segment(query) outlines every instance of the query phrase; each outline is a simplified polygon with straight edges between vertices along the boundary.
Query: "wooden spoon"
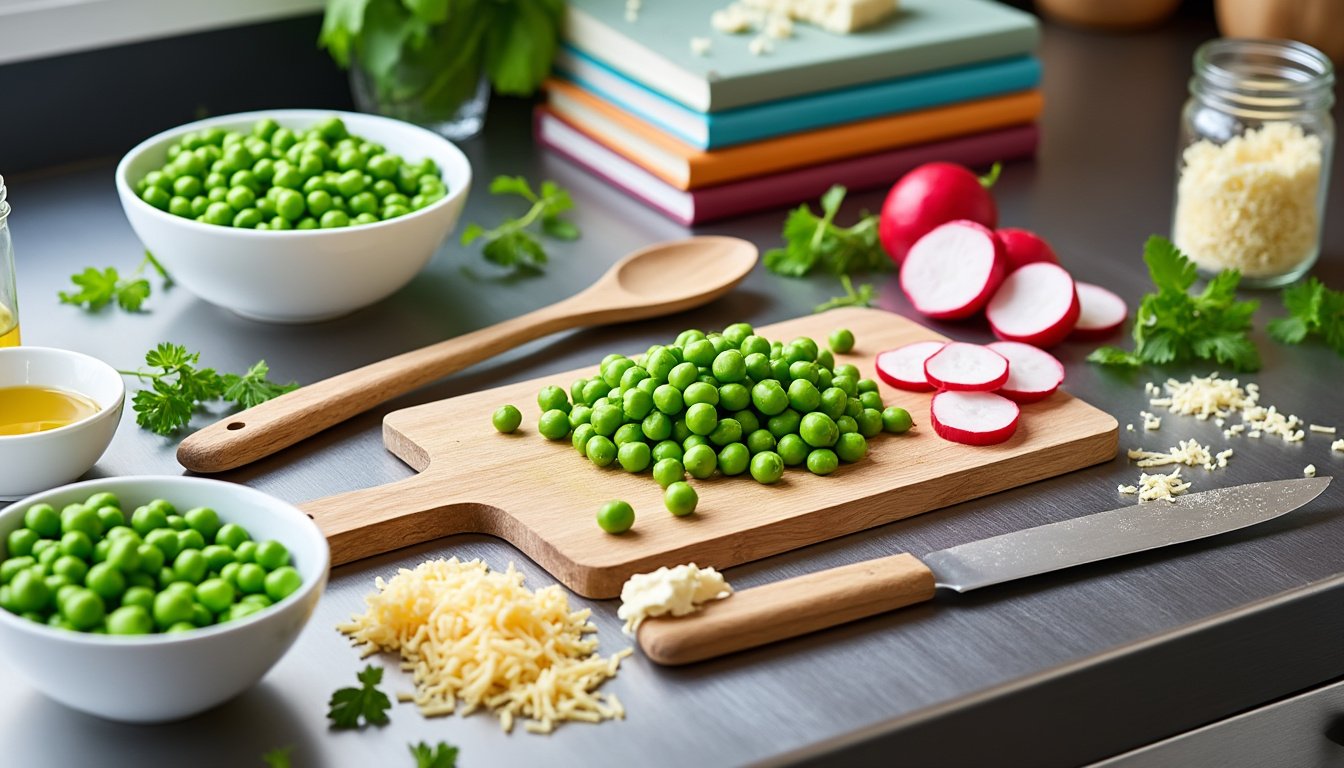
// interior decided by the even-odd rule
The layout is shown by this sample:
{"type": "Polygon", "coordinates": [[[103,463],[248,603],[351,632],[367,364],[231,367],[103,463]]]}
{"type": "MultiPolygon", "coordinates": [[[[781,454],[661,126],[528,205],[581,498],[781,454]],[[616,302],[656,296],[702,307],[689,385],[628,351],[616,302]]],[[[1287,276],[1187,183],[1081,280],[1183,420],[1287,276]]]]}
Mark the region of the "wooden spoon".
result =
{"type": "Polygon", "coordinates": [[[183,441],[176,455],[181,465],[194,472],[209,473],[229,470],[266,457],[375,406],[527,342],[565,330],[656,317],[697,307],[724,295],[744,279],[758,261],[758,250],[752,243],[732,237],[704,236],[652,245],[626,256],[584,291],[568,299],[513,319],[316,382],[203,428],[183,441]]]}

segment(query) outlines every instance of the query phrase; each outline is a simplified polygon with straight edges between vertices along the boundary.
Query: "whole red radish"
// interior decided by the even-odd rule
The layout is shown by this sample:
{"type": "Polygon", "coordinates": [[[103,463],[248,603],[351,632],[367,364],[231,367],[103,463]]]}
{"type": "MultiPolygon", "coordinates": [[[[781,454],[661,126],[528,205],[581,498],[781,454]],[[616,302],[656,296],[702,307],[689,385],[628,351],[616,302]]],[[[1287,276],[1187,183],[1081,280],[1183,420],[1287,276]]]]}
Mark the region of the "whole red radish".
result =
{"type": "Polygon", "coordinates": [[[993,230],[997,224],[997,207],[988,189],[998,177],[997,163],[986,177],[979,177],[963,166],[946,162],[932,162],[913,169],[894,184],[884,202],[879,223],[879,234],[882,245],[894,262],[901,264],[912,245],[934,228],[947,222],[960,219],[974,221],[993,230]]]}
{"type": "Polygon", "coordinates": [[[1017,228],[1000,228],[995,233],[1003,245],[1007,259],[1007,265],[1009,273],[1027,264],[1041,262],[1059,264],[1059,259],[1050,245],[1041,237],[1030,231],[1017,228]]]}

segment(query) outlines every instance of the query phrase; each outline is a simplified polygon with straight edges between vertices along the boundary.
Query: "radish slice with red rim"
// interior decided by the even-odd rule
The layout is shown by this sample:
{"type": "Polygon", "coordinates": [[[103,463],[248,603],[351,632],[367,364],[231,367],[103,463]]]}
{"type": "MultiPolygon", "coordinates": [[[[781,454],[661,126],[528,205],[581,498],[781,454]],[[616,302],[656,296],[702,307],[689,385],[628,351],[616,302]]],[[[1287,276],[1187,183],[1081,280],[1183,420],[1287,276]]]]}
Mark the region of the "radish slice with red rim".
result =
{"type": "Polygon", "coordinates": [[[1015,431],[1020,417],[1020,409],[1016,403],[997,394],[986,392],[967,392],[945,391],[937,393],[932,399],[930,408],[931,420],[935,433],[946,440],[963,444],[980,446],[1001,443],[1011,438],[1015,431]]]}
{"type": "Polygon", "coordinates": [[[932,391],[935,387],[929,383],[924,370],[925,361],[944,347],[946,343],[939,341],[921,341],[883,352],[876,357],[875,366],[879,378],[888,385],[909,391],[920,392],[932,391]]]}
{"type": "Polygon", "coordinates": [[[1009,377],[1009,361],[991,349],[981,345],[951,341],[925,361],[924,370],[928,382],[938,389],[966,391],[993,391],[1003,385],[1009,377]]]}
{"type": "Polygon", "coordinates": [[[980,310],[994,293],[1004,277],[1006,261],[1002,245],[991,230],[975,222],[960,220],[939,226],[922,237],[910,248],[901,267],[900,282],[902,289],[917,311],[932,318],[953,319],[966,317],[980,310]]]}
{"type": "Polygon", "coordinates": [[[1065,378],[1065,367],[1051,354],[1034,346],[1017,342],[996,342],[986,346],[1009,360],[1009,375],[1007,381],[999,388],[998,393],[1019,403],[1035,402],[1044,398],[1056,391],[1065,378]]]}
{"type": "Polygon", "coordinates": [[[1080,305],[1080,313],[1072,335],[1081,339],[1097,339],[1110,335],[1119,329],[1127,318],[1127,307],[1123,299],[1109,290],[1093,284],[1077,281],[1076,288],[1080,305]]]}
{"type": "Polygon", "coordinates": [[[1050,347],[1062,341],[1073,329],[1080,312],[1079,300],[1074,281],[1067,271],[1055,264],[1039,262],[1022,266],[1007,277],[987,305],[986,314],[995,336],[1006,341],[1017,341],[1043,347],[1050,347]]]}

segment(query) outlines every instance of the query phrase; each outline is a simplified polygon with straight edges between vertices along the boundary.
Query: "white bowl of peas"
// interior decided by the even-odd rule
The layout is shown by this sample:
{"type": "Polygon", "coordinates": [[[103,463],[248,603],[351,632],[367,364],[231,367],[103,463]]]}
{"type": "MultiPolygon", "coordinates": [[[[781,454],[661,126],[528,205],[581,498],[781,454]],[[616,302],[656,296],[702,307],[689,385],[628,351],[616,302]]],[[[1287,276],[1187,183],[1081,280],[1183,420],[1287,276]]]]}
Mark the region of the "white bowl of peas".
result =
{"type": "Polygon", "coordinates": [[[112,720],[145,723],[174,721],[209,709],[251,688],[284,655],[311,616],[327,579],[330,553],[325,539],[310,518],[293,506],[246,486],[193,477],[121,477],[82,482],[29,497],[0,511],[0,661],[42,693],[71,708],[112,720]]]}
{"type": "Polygon", "coordinates": [[[429,130],[382,116],[320,110],[278,110],[220,116],[182,125],[145,140],[124,156],[115,173],[119,196],[133,230],[179,283],[202,299],[249,318],[276,323],[314,322],[340,316],[377,302],[403,287],[422,269],[456,225],[471,185],[471,164],[456,146],[429,130]]]}

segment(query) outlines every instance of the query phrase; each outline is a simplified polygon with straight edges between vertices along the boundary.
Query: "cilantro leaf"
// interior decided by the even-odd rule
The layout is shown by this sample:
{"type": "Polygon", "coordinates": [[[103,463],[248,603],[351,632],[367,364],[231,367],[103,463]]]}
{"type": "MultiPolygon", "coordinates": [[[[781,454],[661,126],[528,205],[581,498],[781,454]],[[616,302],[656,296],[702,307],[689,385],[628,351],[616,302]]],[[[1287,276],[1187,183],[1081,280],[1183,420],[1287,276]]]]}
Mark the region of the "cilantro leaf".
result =
{"type": "Polygon", "coordinates": [[[817,217],[806,203],[791,211],[785,221],[782,232],[785,247],[768,250],[763,257],[766,268],[784,276],[799,277],[819,268],[836,276],[857,272],[890,270],[893,265],[878,241],[878,216],[865,216],[849,228],[838,226],[833,222],[847,192],[843,186],[834,185],[821,198],[822,215],[817,217]]]}
{"type": "Polygon", "coordinates": [[[1241,276],[1236,270],[1225,270],[1215,275],[1199,293],[1189,293],[1199,276],[1195,265],[1166,238],[1152,236],[1145,244],[1144,259],[1156,290],[1144,296],[1137,310],[1133,333],[1136,344],[1132,354],[1109,346],[1089,354],[1088,360],[1099,364],[1132,367],[1147,364],[1187,363],[1196,360],[1213,360],[1241,371],[1254,371],[1260,367],[1259,353],[1248,335],[1259,303],[1255,301],[1237,301],[1236,292],[1241,276]]]}
{"type": "Polygon", "coordinates": [[[270,366],[263,360],[256,362],[244,375],[226,374],[222,377],[222,399],[232,402],[242,409],[250,408],[298,388],[297,383],[279,384],[267,380],[270,366]]]}
{"type": "Polygon", "coordinates": [[[148,388],[139,391],[131,398],[138,426],[166,437],[187,426],[196,410],[204,403],[214,400],[227,400],[242,408],[248,408],[297,388],[295,383],[281,385],[268,381],[269,368],[263,360],[255,364],[245,373],[221,375],[211,368],[199,368],[200,354],[188,351],[184,346],[164,342],[146,353],[145,365],[153,370],[119,371],[123,374],[149,383],[148,388]]]}
{"type": "Polygon", "coordinates": [[[570,241],[580,238],[579,228],[571,221],[560,218],[560,214],[573,208],[573,202],[570,193],[549,180],[543,181],[538,195],[524,177],[500,175],[492,181],[490,188],[491,194],[519,196],[532,204],[527,212],[519,218],[506,220],[494,229],[487,229],[477,223],[469,223],[463,230],[460,240],[464,246],[483,239],[482,254],[487,261],[517,271],[540,272],[550,259],[541,243],[528,229],[532,224],[539,222],[542,234],[555,239],[570,241]]]}
{"type": "Polygon", "coordinates": [[[1333,291],[1316,278],[1309,278],[1304,281],[1284,289],[1281,298],[1288,315],[1270,322],[1268,330],[1272,338],[1284,344],[1298,344],[1312,335],[1318,335],[1325,343],[1339,354],[1344,357],[1344,291],[1333,291]]]}
{"type": "Polygon", "coordinates": [[[70,277],[71,281],[78,290],[57,292],[61,303],[84,307],[89,311],[97,311],[113,303],[128,312],[139,312],[152,291],[149,281],[141,276],[147,267],[151,267],[163,279],[165,289],[173,284],[165,268],[146,250],[144,259],[134,272],[123,278],[116,268],[110,267],[101,270],[90,267],[70,277]]]}
{"type": "Polygon", "coordinates": [[[814,307],[814,313],[819,313],[834,308],[847,306],[870,307],[875,297],[875,292],[872,284],[864,284],[855,289],[849,275],[841,275],[841,282],[845,291],[844,295],[832,298],[814,307]]]}
{"type": "Polygon", "coordinates": [[[459,752],[458,748],[441,742],[431,749],[425,742],[413,745],[409,745],[409,749],[416,761],[416,768],[456,768],[456,760],[459,752]]]}
{"type": "Polygon", "coordinates": [[[292,764],[291,759],[292,746],[285,746],[269,751],[262,756],[262,761],[270,768],[291,768],[292,764]]]}
{"type": "Polygon", "coordinates": [[[329,711],[327,716],[331,721],[331,727],[335,729],[351,729],[360,727],[360,720],[369,725],[383,725],[390,721],[386,711],[392,706],[387,696],[375,687],[382,681],[383,669],[370,665],[356,675],[361,684],[358,688],[351,687],[339,689],[334,692],[329,702],[329,711]]]}

